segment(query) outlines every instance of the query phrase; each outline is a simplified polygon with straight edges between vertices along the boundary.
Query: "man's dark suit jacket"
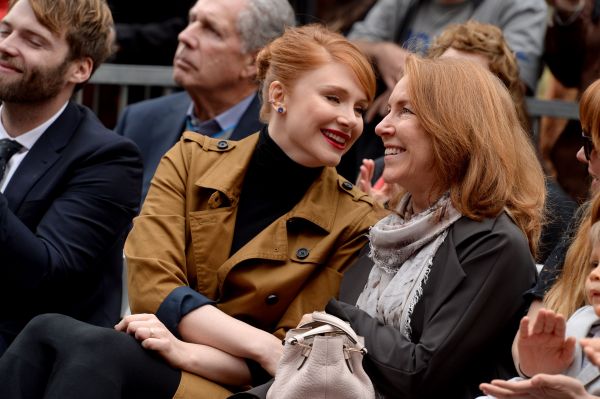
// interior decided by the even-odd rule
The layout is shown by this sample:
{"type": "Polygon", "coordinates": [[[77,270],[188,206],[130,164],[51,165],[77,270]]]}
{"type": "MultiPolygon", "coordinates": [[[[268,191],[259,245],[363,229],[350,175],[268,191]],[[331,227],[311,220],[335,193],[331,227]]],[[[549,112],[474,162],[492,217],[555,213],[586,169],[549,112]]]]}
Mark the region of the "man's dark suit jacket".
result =
{"type": "MultiPolygon", "coordinates": [[[[186,91],[145,101],[126,107],[119,119],[115,131],[120,134],[134,141],[140,149],[144,165],[142,200],[144,199],[149,189],[151,180],[162,157],[180,138],[182,133],[185,129],[186,115],[192,101],[186,91]]],[[[230,140],[239,140],[260,130],[264,125],[259,121],[260,101],[258,95],[255,96],[232,133],[230,140]]]]}
{"type": "Polygon", "coordinates": [[[32,147],[12,177],[0,200],[0,354],[33,316],[48,312],[62,313],[93,324],[112,327],[120,317],[122,261],[122,247],[132,219],[137,212],[140,199],[142,167],[138,149],[133,143],[107,130],[88,108],[70,102],[63,112],[32,147]]]}

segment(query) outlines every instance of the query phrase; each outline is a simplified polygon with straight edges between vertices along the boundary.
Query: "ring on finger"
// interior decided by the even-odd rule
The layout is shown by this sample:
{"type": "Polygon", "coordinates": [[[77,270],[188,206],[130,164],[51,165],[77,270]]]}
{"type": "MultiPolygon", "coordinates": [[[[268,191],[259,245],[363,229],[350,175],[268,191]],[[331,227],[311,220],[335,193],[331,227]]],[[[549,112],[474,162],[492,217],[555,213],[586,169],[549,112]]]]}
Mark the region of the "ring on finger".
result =
{"type": "Polygon", "coordinates": [[[153,328],[151,326],[149,329],[150,338],[153,338],[154,336],[153,328]]]}

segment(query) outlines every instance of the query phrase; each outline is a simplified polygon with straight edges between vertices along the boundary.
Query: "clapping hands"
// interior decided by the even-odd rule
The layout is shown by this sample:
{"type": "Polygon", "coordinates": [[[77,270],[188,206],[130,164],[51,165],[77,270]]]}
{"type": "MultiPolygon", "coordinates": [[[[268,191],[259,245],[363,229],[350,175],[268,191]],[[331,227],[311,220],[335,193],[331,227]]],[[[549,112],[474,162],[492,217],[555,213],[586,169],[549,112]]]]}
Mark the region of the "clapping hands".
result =
{"type": "Polygon", "coordinates": [[[375,169],[375,162],[371,159],[363,159],[362,165],[360,167],[359,174],[356,185],[363,191],[368,194],[381,204],[385,204],[393,194],[392,191],[392,185],[384,182],[380,185],[376,184],[375,186],[371,184],[375,169]]]}
{"type": "Polygon", "coordinates": [[[565,337],[566,329],[566,323],[564,317],[550,310],[541,308],[533,324],[528,317],[524,317],[521,321],[517,339],[520,363],[519,367],[521,372],[528,376],[532,376],[539,373],[558,374],[565,370],[573,360],[576,341],[574,337],[565,337]]]}

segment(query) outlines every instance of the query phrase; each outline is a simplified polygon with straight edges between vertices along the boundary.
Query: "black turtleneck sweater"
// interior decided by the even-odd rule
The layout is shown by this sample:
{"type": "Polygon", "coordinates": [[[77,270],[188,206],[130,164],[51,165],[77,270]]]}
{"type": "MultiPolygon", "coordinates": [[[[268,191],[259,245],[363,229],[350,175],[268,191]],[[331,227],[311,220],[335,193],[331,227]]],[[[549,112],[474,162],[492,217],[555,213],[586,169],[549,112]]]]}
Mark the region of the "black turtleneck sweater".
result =
{"type": "Polygon", "coordinates": [[[322,171],[323,167],[311,168],[300,165],[287,156],[268,134],[267,126],[260,131],[258,143],[250,161],[242,186],[236,219],[230,256],[238,250],[274,221],[292,209],[301,199],[322,171]]]}

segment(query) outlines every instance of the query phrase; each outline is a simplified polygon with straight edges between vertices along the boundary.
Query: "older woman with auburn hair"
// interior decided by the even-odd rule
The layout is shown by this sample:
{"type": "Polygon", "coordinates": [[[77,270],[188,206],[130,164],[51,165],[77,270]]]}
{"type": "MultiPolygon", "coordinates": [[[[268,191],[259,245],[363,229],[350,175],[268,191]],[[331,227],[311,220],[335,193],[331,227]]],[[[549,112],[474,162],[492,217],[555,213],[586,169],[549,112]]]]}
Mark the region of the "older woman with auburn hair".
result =
{"type": "Polygon", "coordinates": [[[400,186],[404,191],[392,205],[394,213],[381,220],[370,230],[371,262],[364,258],[345,275],[339,301],[331,300],[325,310],[349,321],[358,334],[364,336],[368,353],[363,363],[378,392],[385,398],[473,398],[479,394],[478,384],[482,379],[513,375],[514,371],[509,348],[527,305],[521,294],[535,283],[536,271],[533,258],[541,229],[545,194],[543,174],[530,141],[519,121],[512,99],[501,82],[481,66],[466,60],[448,59],[429,60],[409,57],[406,64],[406,73],[396,86],[389,100],[389,113],[375,129],[386,147],[384,178],[387,183],[400,186]]]}

